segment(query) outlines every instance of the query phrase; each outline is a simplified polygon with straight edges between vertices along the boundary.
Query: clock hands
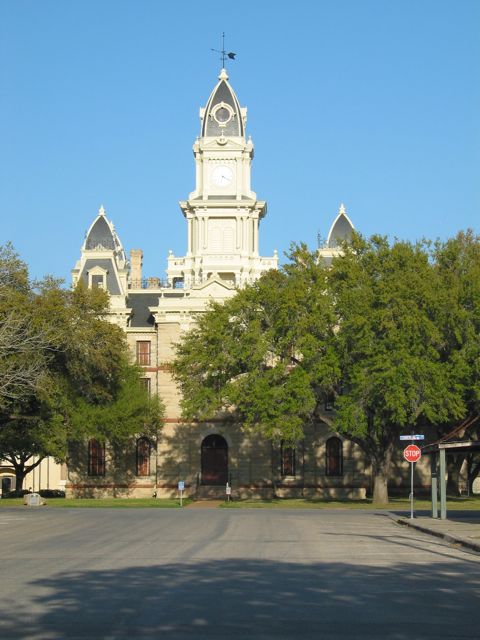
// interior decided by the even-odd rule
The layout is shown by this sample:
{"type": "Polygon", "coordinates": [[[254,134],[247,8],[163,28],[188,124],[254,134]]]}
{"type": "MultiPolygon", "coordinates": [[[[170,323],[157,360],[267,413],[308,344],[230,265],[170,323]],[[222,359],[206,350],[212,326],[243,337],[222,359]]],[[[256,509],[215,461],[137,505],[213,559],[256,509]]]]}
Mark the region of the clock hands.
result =
{"type": "Polygon", "coordinates": [[[214,170],[212,176],[214,183],[221,187],[226,186],[230,184],[233,178],[233,172],[229,167],[225,166],[217,166],[214,170]]]}

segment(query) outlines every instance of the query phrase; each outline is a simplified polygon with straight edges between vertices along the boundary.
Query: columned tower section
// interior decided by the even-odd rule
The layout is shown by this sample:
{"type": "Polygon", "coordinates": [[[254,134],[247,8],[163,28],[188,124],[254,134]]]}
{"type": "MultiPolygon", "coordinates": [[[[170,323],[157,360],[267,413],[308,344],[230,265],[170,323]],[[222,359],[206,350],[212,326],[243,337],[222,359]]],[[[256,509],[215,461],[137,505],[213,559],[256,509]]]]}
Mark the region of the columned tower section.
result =
{"type": "Polygon", "coordinates": [[[222,69],[218,82],[211,94],[205,107],[200,109],[201,133],[193,145],[196,168],[196,185],[188,200],[179,203],[188,225],[188,241],[187,256],[180,258],[169,255],[167,272],[169,284],[176,287],[180,282],[187,289],[200,285],[213,278],[221,280],[228,286],[237,287],[253,281],[264,271],[278,267],[278,255],[268,258],[259,257],[259,224],[266,212],[266,202],[257,199],[256,193],[251,190],[251,165],[254,153],[253,142],[245,136],[247,109],[241,107],[234,91],[228,81],[226,70],[222,69]]]}

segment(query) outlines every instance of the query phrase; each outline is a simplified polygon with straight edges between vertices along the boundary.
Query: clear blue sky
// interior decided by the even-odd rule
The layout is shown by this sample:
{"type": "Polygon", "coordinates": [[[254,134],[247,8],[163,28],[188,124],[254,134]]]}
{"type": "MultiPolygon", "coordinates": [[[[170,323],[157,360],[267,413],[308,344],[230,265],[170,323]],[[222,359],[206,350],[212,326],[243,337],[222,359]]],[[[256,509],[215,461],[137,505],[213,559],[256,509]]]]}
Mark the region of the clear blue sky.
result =
{"type": "Polygon", "coordinates": [[[198,108],[205,104],[221,66],[211,48],[221,48],[221,31],[227,32],[227,49],[237,52],[237,60],[229,65],[230,79],[242,105],[248,107],[247,131],[254,140],[253,189],[268,202],[268,213],[261,226],[260,247],[262,254],[283,253],[294,239],[315,246],[318,230],[325,236],[342,201],[357,229],[365,234],[380,233],[414,240],[423,236],[444,238],[470,226],[480,233],[480,4],[479,0],[298,0],[294,2],[247,0],[241,2],[134,0],[0,0],[0,243],[11,240],[36,277],[48,273],[69,279],[87,228],[103,203],[126,249],[143,248],[145,276],[164,275],[168,250],[183,256],[186,248],[186,225],[177,203],[195,187],[192,145],[199,130],[198,108]]]}

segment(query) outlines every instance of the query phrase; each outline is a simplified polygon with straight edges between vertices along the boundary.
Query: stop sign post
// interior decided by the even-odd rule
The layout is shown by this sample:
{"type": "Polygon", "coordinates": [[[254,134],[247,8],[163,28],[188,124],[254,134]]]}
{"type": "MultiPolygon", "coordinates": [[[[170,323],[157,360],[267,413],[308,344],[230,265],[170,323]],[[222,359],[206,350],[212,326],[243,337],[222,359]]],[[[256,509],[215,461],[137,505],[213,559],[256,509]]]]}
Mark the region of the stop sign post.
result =
{"type": "Polygon", "coordinates": [[[410,497],[411,511],[410,518],[413,519],[414,518],[413,507],[413,498],[414,494],[413,489],[413,473],[414,465],[421,457],[421,450],[417,445],[411,444],[404,449],[403,453],[404,457],[407,461],[411,463],[411,488],[410,497]]]}

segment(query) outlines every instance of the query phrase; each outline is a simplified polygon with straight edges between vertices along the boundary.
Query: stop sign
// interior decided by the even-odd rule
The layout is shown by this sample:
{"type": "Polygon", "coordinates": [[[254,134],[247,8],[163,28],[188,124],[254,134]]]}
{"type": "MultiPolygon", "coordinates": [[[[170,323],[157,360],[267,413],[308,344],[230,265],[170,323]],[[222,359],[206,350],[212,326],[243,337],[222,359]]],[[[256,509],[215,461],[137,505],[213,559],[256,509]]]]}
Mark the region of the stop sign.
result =
{"type": "Polygon", "coordinates": [[[421,455],[421,451],[419,447],[417,445],[411,444],[404,449],[404,450],[403,454],[405,459],[409,462],[416,462],[420,459],[421,455]]]}

